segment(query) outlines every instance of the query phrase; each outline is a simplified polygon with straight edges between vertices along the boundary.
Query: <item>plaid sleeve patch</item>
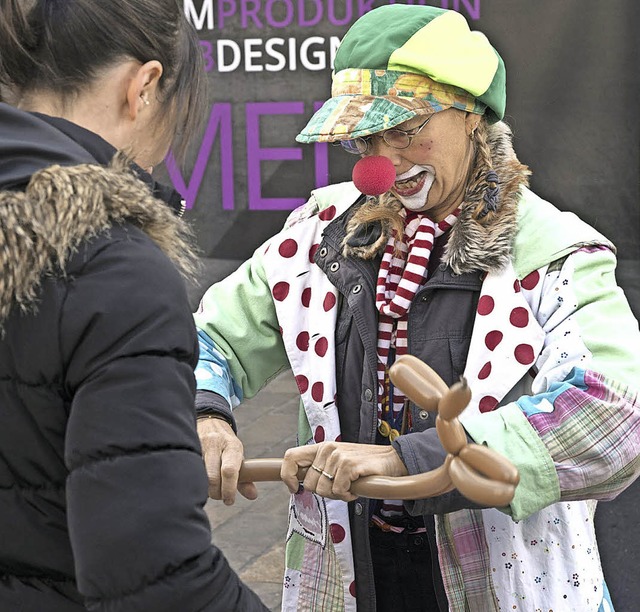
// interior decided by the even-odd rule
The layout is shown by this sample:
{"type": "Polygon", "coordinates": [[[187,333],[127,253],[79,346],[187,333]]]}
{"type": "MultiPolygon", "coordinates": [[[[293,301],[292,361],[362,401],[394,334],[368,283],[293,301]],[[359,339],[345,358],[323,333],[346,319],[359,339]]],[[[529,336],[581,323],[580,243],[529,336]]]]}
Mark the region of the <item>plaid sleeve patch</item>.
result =
{"type": "Polygon", "coordinates": [[[604,500],[613,498],[631,484],[640,473],[640,406],[638,400],[638,392],[608,379],[593,371],[574,368],[564,381],[552,384],[547,392],[531,397],[523,397],[517,402],[544,443],[554,461],[558,475],[562,500],[591,498],[604,500]]]}

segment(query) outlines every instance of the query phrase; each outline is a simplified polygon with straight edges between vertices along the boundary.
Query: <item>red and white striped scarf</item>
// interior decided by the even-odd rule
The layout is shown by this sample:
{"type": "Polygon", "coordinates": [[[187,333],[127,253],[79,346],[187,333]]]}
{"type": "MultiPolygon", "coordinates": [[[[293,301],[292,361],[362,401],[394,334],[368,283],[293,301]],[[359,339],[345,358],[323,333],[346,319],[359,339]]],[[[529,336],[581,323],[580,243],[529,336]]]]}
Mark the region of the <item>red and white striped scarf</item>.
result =
{"type": "MultiPolygon", "coordinates": [[[[453,213],[437,224],[425,216],[410,212],[406,215],[403,239],[398,243],[394,236],[390,236],[384,252],[378,275],[376,299],[376,306],[379,312],[378,337],[377,343],[378,363],[377,371],[379,387],[378,402],[378,426],[387,415],[383,414],[384,405],[388,400],[389,388],[388,371],[390,350],[395,347],[395,357],[407,353],[407,315],[414,297],[427,279],[429,260],[435,239],[450,229],[457,220],[460,209],[456,209],[453,213]]],[[[403,502],[398,500],[383,500],[377,509],[378,519],[398,517],[403,515],[403,502]]],[[[392,413],[392,421],[400,421],[405,399],[399,389],[394,387],[392,413]]]]}
{"type": "MultiPolygon", "coordinates": [[[[378,337],[377,341],[379,394],[378,409],[379,424],[382,416],[382,407],[388,393],[385,375],[391,365],[389,355],[391,349],[395,347],[396,357],[407,353],[407,315],[414,297],[427,278],[429,260],[435,239],[442,235],[454,225],[460,210],[458,209],[442,221],[435,223],[426,216],[415,213],[403,211],[406,215],[404,233],[401,241],[397,241],[393,235],[389,238],[383,255],[378,274],[376,298],[376,306],[379,312],[378,337]]],[[[398,416],[403,407],[405,398],[398,389],[394,389],[393,408],[394,417],[398,416]]]]}

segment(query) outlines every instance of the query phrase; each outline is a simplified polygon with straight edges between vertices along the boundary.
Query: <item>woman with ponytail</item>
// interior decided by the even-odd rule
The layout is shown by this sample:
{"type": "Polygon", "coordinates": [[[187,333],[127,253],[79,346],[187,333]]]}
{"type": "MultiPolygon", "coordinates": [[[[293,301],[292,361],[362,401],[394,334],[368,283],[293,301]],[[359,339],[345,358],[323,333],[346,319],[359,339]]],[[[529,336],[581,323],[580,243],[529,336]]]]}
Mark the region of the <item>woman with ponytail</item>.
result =
{"type": "MultiPolygon", "coordinates": [[[[197,408],[232,418],[231,407],[254,394],[282,368],[292,368],[301,396],[297,447],[286,453],[281,475],[291,490],[283,609],[345,612],[549,610],[612,610],[600,563],[593,521],[596,500],[610,500],[631,484],[640,473],[639,329],[615,277],[615,249],[607,239],[572,214],[560,211],[528,189],[529,170],[517,160],[505,121],[505,69],[503,60],[484,35],[470,30],[462,14],[428,6],[393,4],[366,12],[345,34],[335,58],[331,96],[296,138],[303,143],[332,142],[361,157],[354,168],[354,181],[315,190],[307,204],[292,214],[282,232],[266,242],[238,272],[207,290],[196,317],[200,339],[197,408]],[[464,375],[473,394],[460,419],[468,438],[509,458],[519,470],[520,482],[508,507],[481,508],[455,490],[419,501],[367,500],[350,493],[351,482],[369,474],[400,475],[428,472],[442,466],[447,454],[438,439],[435,415],[410,402],[390,380],[389,367],[404,353],[426,362],[450,387],[464,375]],[[310,467],[300,488],[298,466],[310,467]]],[[[232,502],[243,448],[229,425],[220,419],[198,422],[213,494],[232,502]]],[[[240,491],[251,494],[251,484],[241,483],[240,491]]]]}
{"type": "Polygon", "coordinates": [[[173,612],[266,610],[255,595],[241,583],[219,550],[211,545],[211,533],[204,507],[207,497],[207,480],[195,426],[193,369],[197,360],[196,335],[183,277],[193,276],[195,258],[189,230],[180,217],[182,208],[180,195],[152,180],[151,168],[162,162],[170,147],[179,152],[197,127],[195,119],[203,114],[204,76],[198,39],[176,0],[0,0],[0,82],[5,103],[0,103],[0,479],[0,611],[5,612],[78,612],[85,610],[173,612]]]}

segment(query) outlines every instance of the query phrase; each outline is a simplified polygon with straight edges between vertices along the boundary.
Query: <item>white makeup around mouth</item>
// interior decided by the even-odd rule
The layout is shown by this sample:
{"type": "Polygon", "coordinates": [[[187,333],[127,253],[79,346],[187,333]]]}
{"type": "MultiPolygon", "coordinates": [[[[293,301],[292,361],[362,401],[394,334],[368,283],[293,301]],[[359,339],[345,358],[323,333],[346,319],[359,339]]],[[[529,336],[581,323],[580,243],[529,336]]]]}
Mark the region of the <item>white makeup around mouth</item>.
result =
{"type": "Polygon", "coordinates": [[[429,191],[435,179],[435,174],[434,169],[430,166],[419,166],[415,165],[406,172],[396,177],[395,183],[392,189],[395,194],[404,207],[413,211],[417,211],[425,207],[429,191]]]}

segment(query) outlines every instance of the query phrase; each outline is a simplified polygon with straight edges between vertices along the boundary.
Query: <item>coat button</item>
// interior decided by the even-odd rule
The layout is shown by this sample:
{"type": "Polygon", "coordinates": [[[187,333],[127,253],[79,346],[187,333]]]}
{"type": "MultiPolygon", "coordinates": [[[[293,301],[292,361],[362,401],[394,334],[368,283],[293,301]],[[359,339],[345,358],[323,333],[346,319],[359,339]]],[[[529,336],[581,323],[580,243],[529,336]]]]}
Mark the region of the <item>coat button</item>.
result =
{"type": "Polygon", "coordinates": [[[359,502],[357,502],[354,507],[354,511],[357,516],[358,516],[362,515],[363,511],[363,505],[359,502]]]}
{"type": "Polygon", "coordinates": [[[352,292],[353,294],[357,294],[362,290],[362,286],[361,284],[357,284],[353,287],[352,292]]]}
{"type": "Polygon", "coordinates": [[[367,388],[365,391],[364,396],[366,401],[370,402],[373,398],[373,393],[371,389],[367,388]]]}
{"type": "Polygon", "coordinates": [[[429,412],[425,410],[421,410],[419,413],[419,418],[423,420],[425,420],[429,418],[429,412]]]}
{"type": "Polygon", "coordinates": [[[333,262],[330,266],[330,271],[332,272],[336,272],[339,270],[340,266],[341,265],[337,262],[333,262]]]}
{"type": "Polygon", "coordinates": [[[326,256],[328,251],[326,247],[322,247],[319,252],[319,256],[321,257],[325,257],[326,256]]]}

